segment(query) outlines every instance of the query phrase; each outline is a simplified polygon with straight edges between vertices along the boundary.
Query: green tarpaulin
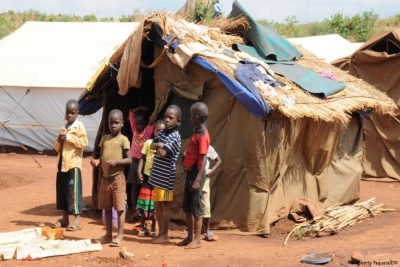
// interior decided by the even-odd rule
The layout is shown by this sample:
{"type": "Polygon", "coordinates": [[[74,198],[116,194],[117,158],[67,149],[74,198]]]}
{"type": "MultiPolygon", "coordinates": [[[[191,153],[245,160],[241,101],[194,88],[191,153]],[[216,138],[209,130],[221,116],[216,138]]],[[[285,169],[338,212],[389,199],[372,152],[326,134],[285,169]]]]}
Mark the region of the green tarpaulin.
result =
{"type": "Polygon", "coordinates": [[[263,60],[271,66],[272,70],[297,84],[305,90],[319,97],[325,97],[337,93],[345,88],[345,84],[336,82],[330,79],[326,78],[315,72],[296,63],[295,60],[299,60],[302,55],[298,50],[285,39],[280,36],[272,27],[267,26],[263,26],[256,22],[244,9],[239,2],[235,0],[232,7],[232,10],[228,17],[232,18],[241,16],[243,15],[247,17],[250,23],[251,27],[244,35],[247,41],[251,42],[252,46],[247,46],[238,44],[233,47],[256,58],[263,60]]]}

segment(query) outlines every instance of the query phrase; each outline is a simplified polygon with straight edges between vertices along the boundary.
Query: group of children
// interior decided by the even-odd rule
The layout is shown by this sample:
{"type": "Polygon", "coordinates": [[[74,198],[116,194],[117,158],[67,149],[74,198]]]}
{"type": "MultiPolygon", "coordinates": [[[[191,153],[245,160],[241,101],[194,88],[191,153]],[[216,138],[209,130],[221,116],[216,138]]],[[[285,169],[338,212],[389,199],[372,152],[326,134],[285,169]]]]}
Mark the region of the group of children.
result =
{"type": "MultiPolygon", "coordinates": [[[[99,144],[100,150],[100,157],[91,159],[91,166],[101,168],[101,175],[98,202],[98,208],[105,211],[106,227],[106,234],[97,240],[103,244],[108,243],[112,246],[118,247],[122,245],[126,209],[125,199],[127,182],[131,185],[132,216],[129,220],[141,219],[140,229],[138,233],[139,237],[148,236],[153,237],[151,242],[155,244],[169,243],[168,228],[170,217],[170,209],[173,198],[173,190],[176,174],[176,165],[181,149],[181,140],[178,130],[181,120],[181,109],[175,105],[170,105],[165,112],[164,118],[151,125],[145,115],[146,107],[139,107],[128,112],[133,136],[131,145],[126,136],[121,134],[121,130],[124,124],[123,114],[120,110],[114,109],[109,113],[108,122],[110,134],[103,136],[99,144]],[[113,239],[112,233],[112,207],[116,210],[118,217],[118,235],[113,239]],[[153,221],[149,232],[145,226],[146,219],[153,221]],[[130,165],[129,174],[126,180],[124,174],[124,167],[130,165]],[[156,234],[156,220],[158,224],[158,234],[156,234]]],[[[187,172],[183,205],[188,231],[186,238],[177,244],[189,248],[196,248],[201,247],[200,240],[204,217],[205,231],[205,239],[209,241],[217,240],[217,236],[210,231],[210,176],[221,165],[221,159],[210,145],[210,138],[206,125],[208,114],[208,107],[203,103],[197,102],[190,108],[190,120],[194,128],[191,138],[182,160],[183,169],[187,172]],[[209,158],[216,161],[211,170],[209,166],[209,158]]],[[[56,140],[55,148],[59,155],[57,179],[57,209],[63,210],[63,217],[53,224],[54,228],[64,227],[70,231],[80,230],[80,216],[82,208],[82,184],[80,170],[82,162],[83,149],[87,144],[86,132],[82,123],[77,120],[79,112],[79,105],[77,101],[71,100],[66,103],[65,118],[67,122],[62,128],[56,140]],[[69,224],[69,214],[76,215],[73,223],[69,224]]]]}

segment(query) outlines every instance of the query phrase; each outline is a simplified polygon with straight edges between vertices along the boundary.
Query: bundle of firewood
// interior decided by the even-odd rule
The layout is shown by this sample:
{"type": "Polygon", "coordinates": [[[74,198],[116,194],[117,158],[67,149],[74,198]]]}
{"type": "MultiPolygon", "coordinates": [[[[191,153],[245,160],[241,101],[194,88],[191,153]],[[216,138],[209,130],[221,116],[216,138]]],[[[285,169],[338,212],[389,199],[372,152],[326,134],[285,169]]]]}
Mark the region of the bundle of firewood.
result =
{"type": "Polygon", "coordinates": [[[319,235],[322,233],[335,233],[343,228],[352,226],[361,220],[372,217],[384,212],[392,212],[396,209],[388,209],[383,207],[383,204],[375,205],[375,197],[374,197],[366,201],[344,206],[333,206],[325,209],[325,214],[317,218],[296,225],[292,231],[287,236],[285,240],[284,245],[288,242],[290,236],[295,233],[298,233],[298,236],[319,235]]]}

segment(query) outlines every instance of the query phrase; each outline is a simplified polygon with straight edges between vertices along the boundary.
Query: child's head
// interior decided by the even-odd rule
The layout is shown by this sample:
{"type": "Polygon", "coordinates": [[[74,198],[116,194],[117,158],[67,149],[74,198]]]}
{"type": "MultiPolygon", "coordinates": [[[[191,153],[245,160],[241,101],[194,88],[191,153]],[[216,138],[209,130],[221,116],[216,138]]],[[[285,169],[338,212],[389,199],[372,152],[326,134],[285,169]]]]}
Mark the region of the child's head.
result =
{"type": "Polygon", "coordinates": [[[170,105],[167,109],[165,113],[164,120],[166,130],[167,129],[172,129],[180,125],[181,119],[181,109],[176,105],[170,105]]]}
{"type": "Polygon", "coordinates": [[[71,99],[66,103],[65,112],[65,120],[69,123],[67,124],[72,124],[77,118],[79,114],[79,104],[77,100],[71,99]]]}
{"type": "Polygon", "coordinates": [[[197,102],[193,104],[190,109],[190,118],[192,125],[197,126],[203,123],[207,120],[208,114],[208,109],[207,105],[201,102],[197,102]]]}
{"type": "Polygon", "coordinates": [[[163,120],[158,120],[155,122],[154,131],[154,136],[157,136],[160,131],[164,129],[165,129],[165,125],[163,120]]]}
{"type": "Polygon", "coordinates": [[[109,122],[109,127],[111,134],[111,135],[115,136],[119,134],[124,124],[123,119],[123,114],[120,110],[116,109],[114,109],[109,113],[108,124],[109,122]]]}
{"type": "Polygon", "coordinates": [[[135,127],[137,132],[140,133],[144,130],[146,126],[149,122],[148,114],[142,110],[140,110],[135,113],[135,127]]]}

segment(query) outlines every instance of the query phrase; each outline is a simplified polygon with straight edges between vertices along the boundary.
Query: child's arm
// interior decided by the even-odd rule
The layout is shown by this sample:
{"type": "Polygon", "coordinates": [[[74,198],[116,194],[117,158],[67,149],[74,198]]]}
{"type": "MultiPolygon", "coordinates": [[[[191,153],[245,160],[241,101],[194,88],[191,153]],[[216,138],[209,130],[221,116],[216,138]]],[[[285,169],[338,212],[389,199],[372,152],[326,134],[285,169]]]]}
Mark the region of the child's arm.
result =
{"type": "Polygon", "coordinates": [[[152,150],[156,150],[156,154],[161,157],[166,157],[161,155],[165,155],[164,154],[166,155],[167,154],[163,152],[161,153],[158,152],[162,150],[160,149],[163,149],[164,145],[164,143],[160,142],[159,138],[157,135],[153,140],[150,146],[151,151],[152,150]]]}
{"type": "Polygon", "coordinates": [[[91,159],[90,163],[92,166],[93,167],[98,167],[100,165],[101,161],[100,159],[102,154],[102,149],[104,142],[104,136],[103,136],[100,141],[99,146],[100,149],[99,150],[95,150],[95,154],[94,154],[92,159],[91,159]]]}
{"type": "Polygon", "coordinates": [[[139,107],[132,109],[129,110],[129,120],[131,127],[132,132],[136,131],[135,122],[135,113],[141,109],[144,110],[148,109],[144,106],[139,106],[139,107]]]}
{"type": "Polygon", "coordinates": [[[205,171],[205,168],[207,160],[207,154],[201,154],[200,157],[202,157],[202,163],[195,180],[192,185],[192,187],[191,191],[196,191],[200,189],[200,182],[203,175],[205,171]]]}
{"type": "Polygon", "coordinates": [[[59,134],[56,139],[54,147],[57,153],[61,150],[61,147],[66,138],[65,129],[61,129],[59,134]]]}
{"type": "Polygon", "coordinates": [[[88,145],[88,141],[86,131],[84,126],[81,122],[80,125],[78,128],[77,135],[68,134],[68,132],[65,136],[65,141],[71,143],[77,148],[83,148],[87,146],[88,145]]]}
{"type": "Polygon", "coordinates": [[[159,148],[163,148],[164,144],[160,142],[154,141],[153,141],[150,146],[151,151],[152,150],[155,150],[159,148]]]}
{"type": "Polygon", "coordinates": [[[141,184],[143,183],[143,178],[142,171],[140,171],[144,168],[143,167],[146,157],[145,153],[144,155],[143,153],[140,159],[138,164],[137,175],[138,182],[141,184]]]}
{"type": "Polygon", "coordinates": [[[90,163],[92,166],[93,167],[98,167],[100,164],[100,159],[101,151],[100,153],[96,153],[96,155],[93,155],[95,156],[91,159],[90,163]]]}
{"type": "Polygon", "coordinates": [[[181,140],[179,139],[171,138],[173,139],[168,139],[166,143],[164,143],[160,149],[157,149],[157,152],[160,157],[171,157],[175,155],[179,154],[181,146],[181,140]]]}
{"type": "Polygon", "coordinates": [[[164,144],[160,142],[156,143],[155,144],[154,140],[150,146],[150,149],[155,150],[156,150],[156,154],[161,157],[164,158],[167,156],[167,152],[164,148],[164,144]]]}
{"type": "Polygon", "coordinates": [[[135,122],[135,112],[137,111],[135,111],[131,109],[130,111],[129,109],[129,122],[131,127],[132,133],[136,131],[135,122]]]}
{"type": "Polygon", "coordinates": [[[140,110],[143,110],[144,111],[148,109],[146,107],[142,105],[143,106],[136,107],[138,108],[130,109],[129,112],[134,114],[135,113],[140,110]]]}
{"type": "Polygon", "coordinates": [[[107,166],[116,167],[114,166],[121,165],[130,165],[132,161],[130,149],[124,149],[123,154],[124,158],[119,160],[110,160],[106,162],[107,166]]]}
{"type": "Polygon", "coordinates": [[[219,154],[215,160],[215,163],[213,167],[208,174],[208,176],[211,176],[214,172],[214,171],[218,169],[218,168],[222,163],[222,161],[220,157],[219,158],[219,154]]]}
{"type": "Polygon", "coordinates": [[[54,146],[54,148],[57,153],[61,150],[61,146],[63,142],[63,140],[61,140],[60,135],[59,135],[56,140],[54,146]]]}

